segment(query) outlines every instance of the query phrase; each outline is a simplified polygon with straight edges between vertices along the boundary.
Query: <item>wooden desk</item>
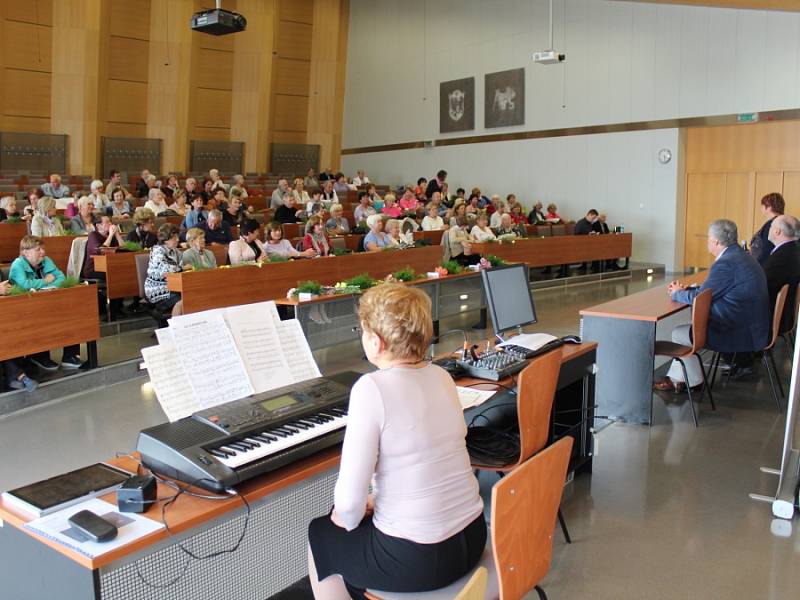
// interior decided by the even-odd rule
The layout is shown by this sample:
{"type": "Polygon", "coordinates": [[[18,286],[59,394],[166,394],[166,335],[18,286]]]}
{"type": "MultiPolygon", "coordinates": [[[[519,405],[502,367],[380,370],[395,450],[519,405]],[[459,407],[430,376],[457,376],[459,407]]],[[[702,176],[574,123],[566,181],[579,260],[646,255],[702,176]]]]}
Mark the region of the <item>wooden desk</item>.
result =
{"type": "MultiPolygon", "coordinates": [[[[150,588],[140,580],[138,572],[155,584],[164,584],[178,576],[182,570],[185,557],[176,545],[177,539],[201,555],[233,546],[243,528],[243,506],[239,498],[214,501],[182,496],[165,511],[173,538],[162,530],[93,560],[24,529],[30,517],[0,502],[0,517],[6,525],[0,529],[0,569],[4,597],[20,600],[38,600],[54,598],[83,599],[137,599],[170,598],[212,600],[223,598],[268,598],[306,575],[307,526],[311,519],[326,514],[331,505],[340,457],[340,447],[333,447],[277,471],[252,479],[236,488],[252,505],[248,531],[239,549],[233,555],[203,562],[191,562],[185,575],[168,593],[150,588]]],[[[560,410],[571,411],[574,405],[591,407],[593,386],[591,369],[597,344],[562,347],[562,363],[554,414],[560,410]]],[[[570,432],[578,439],[574,446],[572,466],[577,471],[591,472],[592,446],[591,432],[587,429],[570,432]]],[[[126,470],[135,471],[137,462],[130,457],[108,461],[126,470]]],[[[171,488],[159,484],[158,498],[168,498],[175,494],[171,488]]],[[[146,512],[145,517],[161,522],[161,511],[159,506],[146,512]]],[[[116,495],[112,493],[102,498],[114,505],[116,495]]],[[[458,384],[470,384],[472,380],[461,380],[458,384]]]]}
{"type": "Polygon", "coordinates": [[[434,246],[421,248],[375,253],[359,253],[336,257],[297,260],[278,263],[264,263],[261,267],[250,265],[227,269],[219,269],[195,272],[167,274],[168,289],[182,294],[184,312],[188,313],[234,305],[245,304],[285,297],[287,292],[301,281],[314,280],[327,286],[362,273],[368,273],[375,278],[382,278],[409,265],[421,274],[432,270],[441,262],[441,248],[434,246]]]}
{"type": "Polygon", "coordinates": [[[530,267],[544,267],[563,264],[579,263],[600,260],[630,257],[632,250],[632,233],[619,234],[574,236],[563,236],[518,239],[511,243],[472,243],[472,249],[483,256],[494,255],[510,262],[524,262],[530,267]]]}
{"type": "MultiPolygon", "coordinates": [[[[597,380],[597,390],[598,414],[626,422],[652,424],[653,417],[652,390],[654,375],[654,348],[658,322],[685,309],[689,306],[674,302],[668,297],[666,284],[592,307],[581,310],[581,335],[600,342],[597,362],[600,370],[597,380]]],[[[701,272],[692,276],[680,279],[686,283],[703,283],[708,272],[701,272]]]]}
{"type": "Polygon", "coordinates": [[[46,253],[61,271],[66,274],[73,241],[75,240],[77,236],[55,236],[43,238],[46,253]]]}
{"type": "Polygon", "coordinates": [[[28,232],[27,223],[8,223],[4,222],[0,224],[0,263],[13,261],[19,255],[20,241],[28,232]]]}
{"type": "Polygon", "coordinates": [[[108,299],[117,299],[138,296],[139,292],[136,264],[136,255],[142,253],[130,252],[108,252],[101,255],[91,257],[94,262],[95,271],[105,273],[106,277],[108,299]]]}
{"type": "Polygon", "coordinates": [[[100,336],[96,286],[92,285],[80,285],[71,288],[48,290],[17,296],[5,296],[0,298],[0,360],[15,358],[43,351],[58,349],[64,346],[86,342],[89,366],[93,368],[97,366],[97,355],[96,342],[100,336]]]}

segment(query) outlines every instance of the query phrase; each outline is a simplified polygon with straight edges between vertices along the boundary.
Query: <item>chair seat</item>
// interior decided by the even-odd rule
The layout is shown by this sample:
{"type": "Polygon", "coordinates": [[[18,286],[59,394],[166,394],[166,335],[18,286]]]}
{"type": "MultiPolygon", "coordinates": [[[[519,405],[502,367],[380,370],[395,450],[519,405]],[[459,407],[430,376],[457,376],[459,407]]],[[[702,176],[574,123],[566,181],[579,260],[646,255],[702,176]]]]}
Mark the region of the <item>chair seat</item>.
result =
{"type": "Polygon", "coordinates": [[[668,356],[674,358],[683,358],[692,354],[692,347],[683,345],[669,341],[659,340],[655,342],[654,351],[656,356],[668,356]]]}
{"type": "Polygon", "coordinates": [[[499,584],[490,542],[488,542],[479,563],[471,571],[447,587],[427,592],[401,593],[368,590],[369,594],[382,600],[451,600],[456,597],[469,581],[475,571],[480,567],[485,567],[488,572],[486,598],[491,599],[499,598],[499,584]]]}

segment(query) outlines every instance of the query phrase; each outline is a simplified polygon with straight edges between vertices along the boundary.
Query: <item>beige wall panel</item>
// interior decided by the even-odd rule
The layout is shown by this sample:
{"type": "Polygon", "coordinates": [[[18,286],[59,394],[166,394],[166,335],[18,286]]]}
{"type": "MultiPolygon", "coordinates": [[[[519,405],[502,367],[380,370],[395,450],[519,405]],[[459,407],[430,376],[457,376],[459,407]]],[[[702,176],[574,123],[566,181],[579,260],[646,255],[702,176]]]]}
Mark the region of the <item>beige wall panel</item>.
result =
{"type": "Polygon", "coordinates": [[[198,65],[197,75],[195,83],[197,87],[222,90],[233,90],[233,70],[234,56],[233,52],[211,50],[199,47],[197,55],[198,65]]]}
{"type": "Polygon", "coordinates": [[[785,213],[800,219],[800,171],[788,171],[784,173],[783,186],[783,195],[786,202],[785,213]]]}
{"type": "Polygon", "coordinates": [[[285,58],[291,58],[303,60],[310,60],[312,55],[312,26],[298,23],[282,23],[279,28],[278,35],[278,56],[285,58]]]}
{"type": "Polygon", "coordinates": [[[274,126],[274,131],[285,131],[302,132],[306,131],[306,127],[309,103],[308,98],[299,96],[285,96],[276,94],[275,99],[274,126]]]}
{"type": "Polygon", "coordinates": [[[191,139],[196,140],[230,141],[230,129],[222,128],[204,127],[196,126],[192,128],[191,139]]]}
{"type": "Polygon", "coordinates": [[[149,41],[111,36],[109,41],[108,64],[108,79],[140,82],[147,83],[148,77],[149,41]]]}
{"type": "Polygon", "coordinates": [[[47,73],[10,69],[5,69],[4,98],[4,114],[10,116],[51,117],[51,75],[47,73]]]}
{"type": "MultiPolygon", "coordinates": [[[[122,36],[144,40],[149,40],[151,0],[103,0],[109,2],[110,20],[109,28],[111,35],[122,36]]],[[[175,0],[165,0],[171,3],[175,0]]]]}
{"type": "Polygon", "coordinates": [[[308,96],[309,92],[310,66],[310,61],[295,60],[283,58],[278,58],[276,62],[277,69],[276,76],[276,93],[280,94],[308,96]]]}
{"type": "Polygon", "coordinates": [[[307,134],[304,132],[287,132],[275,131],[272,136],[272,142],[280,144],[303,144],[307,143],[307,134]]]}
{"type": "Polygon", "coordinates": [[[197,89],[195,93],[195,119],[193,123],[194,127],[213,127],[230,129],[231,115],[232,91],[222,90],[197,89]]]}
{"type": "Polygon", "coordinates": [[[121,123],[107,122],[103,127],[103,131],[102,135],[108,137],[147,137],[146,133],[147,129],[146,124],[139,124],[121,123]]]}
{"type": "Polygon", "coordinates": [[[52,29],[47,26],[11,21],[4,21],[3,26],[3,38],[2,42],[4,66],[36,71],[51,72],[52,68],[52,29]]]}
{"type": "Polygon", "coordinates": [[[52,25],[53,21],[53,2],[57,0],[2,0],[2,13],[6,19],[31,23],[37,23],[47,25],[52,25]]]}
{"type": "Polygon", "coordinates": [[[108,97],[107,118],[109,122],[143,124],[147,123],[147,110],[148,92],[146,83],[121,81],[113,81],[109,84],[108,97]]]}
{"type": "Polygon", "coordinates": [[[766,194],[774,192],[782,192],[784,185],[784,173],[780,171],[773,172],[769,171],[758,171],[755,176],[755,188],[752,200],[752,227],[748,229],[739,231],[742,238],[746,234],[750,235],[756,230],[760,228],[764,221],[760,208],[760,201],[766,194]]]}
{"type": "Polygon", "coordinates": [[[726,177],[726,199],[725,210],[714,218],[724,217],[736,222],[740,240],[750,238],[753,227],[752,200],[754,192],[755,173],[728,173],[726,177]]]}
{"type": "Polygon", "coordinates": [[[722,173],[709,174],[703,173],[688,173],[687,178],[687,211],[685,245],[685,267],[708,267],[711,263],[711,257],[707,249],[707,229],[709,223],[724,213],[726,196],[726,175],[722,173]]]}
{"type": "Polygon", "coordinates": [[[43,133],[51,133],[51,118],[37,117],[9,116],[2,116],[0,119],[0,129],[4,131],[43,133]]]}
{"type": "Polygon", "coordinates": [[[688,172],[728,172],[735,171],[800,169],[800,121],[784,121],[701,128],[692,128],[688,130],[687,168],[688,172]]]}
{"type": "Polygon", "coordinates": [[[314,0],[279,0],[279,18],[283,21],[291,21],[310,24],[313,23],[314,0]]]}

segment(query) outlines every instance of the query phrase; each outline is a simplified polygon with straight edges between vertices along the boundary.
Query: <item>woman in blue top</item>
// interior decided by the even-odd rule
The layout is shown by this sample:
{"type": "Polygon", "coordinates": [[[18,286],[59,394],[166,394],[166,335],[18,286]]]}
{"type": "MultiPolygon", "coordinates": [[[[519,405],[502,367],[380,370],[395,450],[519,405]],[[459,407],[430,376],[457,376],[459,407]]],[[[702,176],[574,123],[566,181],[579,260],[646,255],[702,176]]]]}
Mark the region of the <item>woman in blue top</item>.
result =
{"type": "MultiPolygon", "coordinates": [[[[65,277],[52,260],[46,256],[43,239],[33,236],[24,236],[20,243],[20,256],[13,261],[9,274],[9,280],[14,284],[26,290],[36,290],[57,287],[64,281],[65,277]]],[[[63,348],[63,354],[61,364],[65,369],[77,369],[81,367],[80,352],[80,346],[76,344],[63,348]]],[[[38,367],[46,371],[56,371],[60,365],[50,359],[49,351],[45,351],[29,356],[30,360],[38,367]]]]}
{"type": "Polygon", "coordinates": [[[366,251],[372,252],[381,250],[390,245],[389,236],[383,232],[383,227],[384,223],[382,215],[374,214],[367,217],[367,224],[370,229],[369,233],[364,237],[364,247],[366,251]]]}

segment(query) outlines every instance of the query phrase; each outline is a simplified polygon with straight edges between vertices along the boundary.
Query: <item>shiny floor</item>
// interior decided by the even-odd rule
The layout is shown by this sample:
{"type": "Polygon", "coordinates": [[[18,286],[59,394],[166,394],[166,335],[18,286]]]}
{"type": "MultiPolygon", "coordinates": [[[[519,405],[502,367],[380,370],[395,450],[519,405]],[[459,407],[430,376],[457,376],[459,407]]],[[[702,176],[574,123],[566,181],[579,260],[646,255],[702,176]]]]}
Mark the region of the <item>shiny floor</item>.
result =
{"type": "MultiPolygon", "coordinates": [[[[700,427],[693,429],[684,396],[656,396],[658,424],[650,427],[615,424],[600,432],[592,476],[582,475],[566,487],[562,506],[574,542],[568,546],[556,529],[552,568],[542,585],[550,598],[633,599],[694,599],[741,598],[786,599],[800,597],[800,535],[792,529],[796,521],[773,523],[769,506],[748,499],[748,492],[774,493],[776,478],[759,472],[759,466],[778,466],[785,418],[776,411],[762,371],[753,381],[734,381],[716,388],[717,412],[704,403],[699,411],[700,427]]],[[[166,420],[144,378],[69,397],[0,419],[0,489],[7,489],[133,449],[138,430],[166,420]]],[[[663,282],[603,283],[535,293],[540,324],[530,329],[562,335],[579,332],[579,309],[663,282]]],[[[347,368],[368,369],[356,343],[316,353],[323,373],[347,368]]],[[[477,319],[474,313],[444,322],[442,329],[470,326],[477,319]]],[[[788,382],[789,358],[785,347],[779,346],[777,356],[784,380],[788,382]]],[[[436,351],[460,347],[458,336],[443,340],[436,351]]],[[[485,331],[467,330],[472,340],[485,339],[485,331]]],[[[301,586],[291,597],[308,597],[307,587],[301,586]]],[[[482,482],[485,493],[494,481],[488,476],[482,482]]],[[[661,337],[668,337],[668,323],[658,331],[661,337]]]]}

